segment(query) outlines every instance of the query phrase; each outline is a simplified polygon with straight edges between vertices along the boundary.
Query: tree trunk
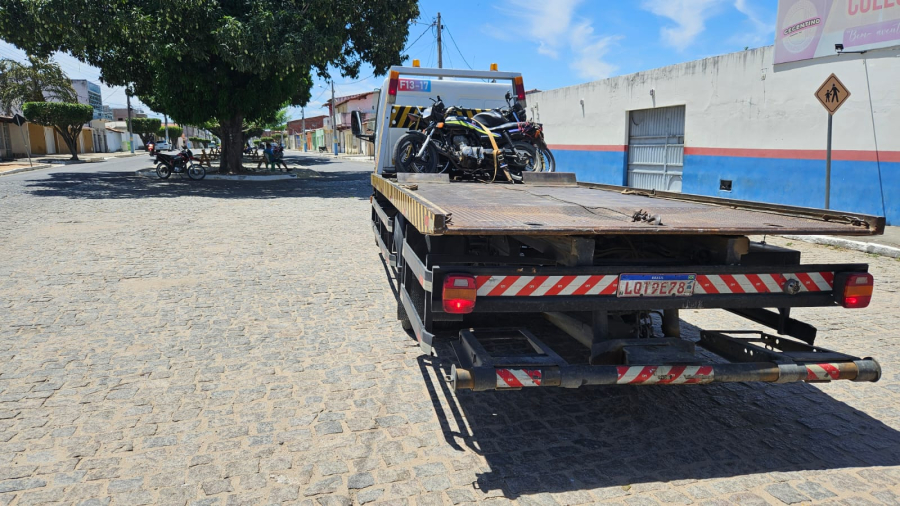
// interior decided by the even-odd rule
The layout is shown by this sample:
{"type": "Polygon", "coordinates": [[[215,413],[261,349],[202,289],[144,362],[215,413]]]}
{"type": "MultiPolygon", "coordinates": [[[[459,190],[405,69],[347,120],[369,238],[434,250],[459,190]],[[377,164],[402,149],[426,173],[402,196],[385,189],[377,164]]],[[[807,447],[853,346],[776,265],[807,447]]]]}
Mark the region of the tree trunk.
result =
{"type": "Polygon", "coordinates": [[[232,117],[224,120],[220,118],[222,149],[221,148],[220,169],[220,173],[238,173],[243,172],[242,158],[243,154],[243,137],[242,133],[243,119],[243,115],[236,115],[232,117]]]}
{"type": "Polygon", "coordinates": [[[67,129],[62,129],[58,127],[54,127],[63,139],[65,143],[69,149],[72,156],[71,161],[78,161],[77,153],[78,149],[77,141],[80,134],[80,128],[77,133],[73,134],[67,129]]]}

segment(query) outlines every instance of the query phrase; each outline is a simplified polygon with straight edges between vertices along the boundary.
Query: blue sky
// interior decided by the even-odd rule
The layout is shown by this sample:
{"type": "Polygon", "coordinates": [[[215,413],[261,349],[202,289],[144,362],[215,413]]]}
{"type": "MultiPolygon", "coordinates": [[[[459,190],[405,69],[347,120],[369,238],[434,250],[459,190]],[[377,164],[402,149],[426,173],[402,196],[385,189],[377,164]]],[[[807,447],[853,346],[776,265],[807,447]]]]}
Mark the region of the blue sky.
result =
{"type": "MultiPolygon", "coordinates": [[[[527,88],[551,89],[741,50],[773,44],[777,0],[458,0],[451,2],[436,0],[420,0],[420,19],[410,30],[408,55],[421,60],[422,66],[436,66],[436,43],[431,24],[438,11],[442,14],[444,67],[487,69],[493,61],[502,69],[523,72],[527,88]]],[[[364,67],[357,80],[335,76],[337,97],[358,93],[381,86],[383,78],[372,77],[372,70],[364,67]]],[[[70,77],[98,81],[99,71],[64,55],[56,58],[70,77]]],[[[318,80],[305,114],[309,117],[328,113],[321,106],[331,96],[328,81],[318,80]]],[[[103,87],[103,103],[123,107],[126,98],[122,89],[103,87]]],[[[24,57],[15,47],[0,41],[0,57],[24,57]]],[[[300,118],[300,108],[291,111],[293,117],[300,118]]]]}

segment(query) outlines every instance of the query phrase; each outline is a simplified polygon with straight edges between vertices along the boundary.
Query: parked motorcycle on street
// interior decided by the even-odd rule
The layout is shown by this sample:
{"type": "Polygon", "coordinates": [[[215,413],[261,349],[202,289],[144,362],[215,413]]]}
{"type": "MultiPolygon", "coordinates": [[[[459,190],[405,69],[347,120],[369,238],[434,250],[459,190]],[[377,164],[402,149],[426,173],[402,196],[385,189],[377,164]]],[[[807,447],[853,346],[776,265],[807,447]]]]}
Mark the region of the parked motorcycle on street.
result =
{"type": "Polygon", "coordinates": [[[184,149],[176,155],[169,155],[161,153],[157,153],[156,158],[157,163],[156,170],[158,176],[162,179],[166,179],[173,173],[187,173],[190,179],[195,180],[202,180],[206,175],[206,171],[204,167],[198,163],[193,163],[197,160],[190,149],[184,149]]]}
{"type": "Polygon", "coordinates": [[[513,140],[506,124],[490,127],[475,119],[470,119],[455,107],[446,108],[439,95],[431,107],[424,110],[419,114],[410,112],[410,118],[414,123],[427,125],[420,131],[410,131],[398,140],[394,148],[394,163],[398,172],[442,173],[448,169],[460,176],[478,179],[496,179],[500,173],[507,174],[514,181],[521,181],[523,171],[534,171],[539,159],[537,149],[527,142],[513,140]]]}

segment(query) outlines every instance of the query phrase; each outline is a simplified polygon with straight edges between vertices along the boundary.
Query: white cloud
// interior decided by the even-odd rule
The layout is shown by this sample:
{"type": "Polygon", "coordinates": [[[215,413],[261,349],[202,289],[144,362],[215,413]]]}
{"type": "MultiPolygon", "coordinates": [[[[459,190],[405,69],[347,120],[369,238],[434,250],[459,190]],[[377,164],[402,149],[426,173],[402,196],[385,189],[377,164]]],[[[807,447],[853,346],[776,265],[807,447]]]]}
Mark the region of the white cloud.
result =
{"type": "Polygon", "coordinates": [[[548,1],[520,0],[509,0],[503,12],[512,11],[530,38],[538,43],[537,52],[550,58],[557,59],[562,56],[570,61],[569,65],[579,77],[593,80],[609,77],[618,67],[604,60],[610,46],[621,38],[617,36],[601,36],[594,33],[594,29],[590,20],[576,17],[576,9],[584,0],[556,0],[548,1]]]}
{"type": "Polygon", "coordinates": [[[606,78],[613,74],[618,67],[603,59],[613,44],[622,38],[618,36],[611,36],[599,37],[594,34],[594,30],[589,21],[584,20],[570,28],[570,46],[573,53],[571,68],[576,71],[577,75],[582,78],[594,80],[606,78]]]}
{"type": "Polygon", "coordinates": [[[664,43],[678,50],[682,50],[693,43],[696,38],[706,29],[706,22],[714,13],[716,8],[722,4],[724,0],[644,0],[642,8],[658,16],[667,18],[674,22],[676,26],[666,26],[661,29],[661,36],[664,43]]]}
{"type": "Polygon", "coordinates": [[[748,33],[736,34],[730,42],[747,45],[756,45],[764,43],[769,43],[774,37],[774,27],[776,23],[776,15],[774,11],[768,12],[761,12],[759,5],[751,7],[746,0],[734,0],[734,8],[745,16],[751,25],[751,29],[748,33]]]}

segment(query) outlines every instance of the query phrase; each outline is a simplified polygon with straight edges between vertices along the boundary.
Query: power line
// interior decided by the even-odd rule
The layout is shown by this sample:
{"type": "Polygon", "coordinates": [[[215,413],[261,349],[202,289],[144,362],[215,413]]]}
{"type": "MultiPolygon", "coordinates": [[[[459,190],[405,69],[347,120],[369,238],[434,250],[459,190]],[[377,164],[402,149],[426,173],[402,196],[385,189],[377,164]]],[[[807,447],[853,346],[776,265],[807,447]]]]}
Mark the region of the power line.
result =
{"type": "Polygon", "coordinates": [[[458,47],[458,46],[452,34],[449,30],[445,24],[444,28],[450,36],[450,38],[453,43],[453,44],[457,51],[460,55],[467,66],[471,69],[473,69],[472,67],[465,58],[465,57],[458,47]]]}
{"type": "MultiPolygon", "coordinates": [[[[404,50],[404,52],[408,51],[413,45],[421,39],[428,30],[434,26],[433,22],[426,27],[426,28],[420,35],[413,43],[408,45],[404,50]]],[[[420,23],[415,23],[418,24],[420,23]]]]}

